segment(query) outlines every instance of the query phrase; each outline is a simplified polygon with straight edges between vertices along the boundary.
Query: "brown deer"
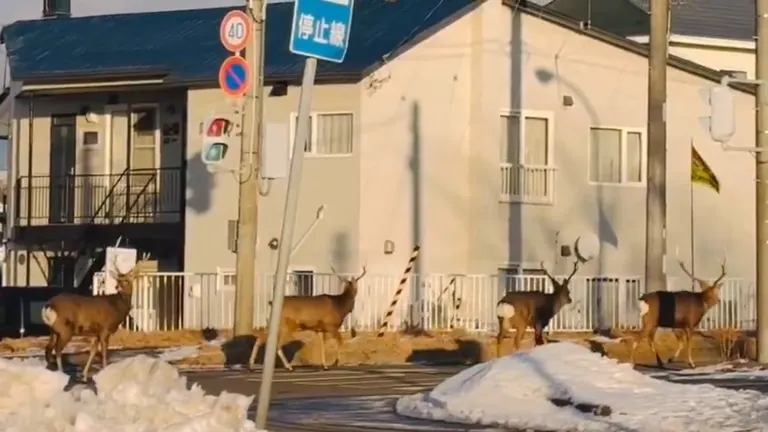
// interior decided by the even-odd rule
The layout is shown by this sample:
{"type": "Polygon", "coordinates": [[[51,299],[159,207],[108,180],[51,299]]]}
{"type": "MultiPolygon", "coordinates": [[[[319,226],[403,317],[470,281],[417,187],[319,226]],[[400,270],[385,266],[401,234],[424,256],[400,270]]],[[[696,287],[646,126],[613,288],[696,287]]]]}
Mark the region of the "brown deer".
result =
{"type": "Polygon", "coordinates": [[[115,263],[113,274],[117,283],[117,293],[108,295],[85,295],[70,293],[59,294],[50,299],[42,309],[42,320],[51,329],[51,335],[45,350],[46,363],[53,363],[51,356],[54,349],[58,370],[62,370],[62,352],[73,336],[92,336],[89,355],[83,371],[83,380],[87,381],[90,368],[97,351],[101,352],[102,368],[106,367],[109,339],[123,322],[131,311],[132,303],[133,284],[139,273],[140,264],[149,258],[146,253],[131,271],[122,274],[115,263]]]}
{"type": "Polygon", "coordinates": [[[726,276],[725,259],[721,265],[721,275],[712,283],[696,277],[687,270],[683,262],[679,260],[679,265],[685,274],[700,285],[701,292],[685,291],[657,291],[644,294],[638,299],[641,321],[641,329],[638,335],[632,343],[630,359],[631,363],[635,364],[635,352],[640,341],[646,340],[654,353],[659,367],[665,367],[656,348],[654,340],[657,329],[662,328],[674,329],[678,345],[676,352],[668,361],[673,363],[678,357],[685,343],[686,347],[688,364],[691,368],[695,367],[692,357],[691,348],[691,341],[693,334],[693,329],[697,327],[706,313],[719,302],[719,290],[722,285],[721,281],[726,276]]]}
{"type": "Polygon", "coordinates": [[[519,350],[522,339],[527,328],[532,327],[535,333],[535,346],[544,344],[543,330],[554,316],[566,305],[572,303],[570,295],[569,284],[573,276],[577,273],[579,266],[579,261],[575,260],[572,272],[562,282],[558,282],[545,268],[542,261],[541,268],[554,287],[552,294],[541,291],[518,291],[508,292],[497,304],[496,309],[499,327],[499,331],[497,335],[497,356],[500,356],[501,344],[507,332],[513,327],[516,331],[514,341],[515,351],[519,350]]]}
{"type": "MultiPolygon", "coordinates": [[[[312,296],[286,296],[284,299],[278,336],[278,355],[285,368],[289,371],[293,370],[282,349],[282,345],[292,337],[297,331],[314,331],[320,336],[321,362],[323,370],[327,370],[325,350],[325,339],[332,338],[336,341],[338,353],[334,365],[339,365],[342,340],[339,330],[348,314],[353,310],[358,289],[356,284],[367,274],[364,266],[361,275],[353,279],[340,276],[332,266],[331,271],[339,278],[343,285],[343,290],[340,294],[334,295],[327,294],[312,296]]],[[[249,369],[253,369],[260,343],[266,341],[266,331],[262,329],[255,330],[256,342],[253,346],[248,365],[249,369]]]]}

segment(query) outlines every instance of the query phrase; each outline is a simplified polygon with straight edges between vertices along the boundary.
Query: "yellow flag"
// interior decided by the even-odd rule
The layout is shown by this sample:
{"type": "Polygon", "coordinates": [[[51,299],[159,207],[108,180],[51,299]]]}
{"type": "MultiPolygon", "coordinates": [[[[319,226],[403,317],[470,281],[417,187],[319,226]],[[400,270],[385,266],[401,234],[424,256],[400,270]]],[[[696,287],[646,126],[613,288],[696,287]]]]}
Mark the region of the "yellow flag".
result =
{"type": "Polygon", "coordinates": [[[691,182],[701,184],[711,188],[719,193],[720,189],[720,184],[718,179],[715,174],[691,143],[691,182]]]}

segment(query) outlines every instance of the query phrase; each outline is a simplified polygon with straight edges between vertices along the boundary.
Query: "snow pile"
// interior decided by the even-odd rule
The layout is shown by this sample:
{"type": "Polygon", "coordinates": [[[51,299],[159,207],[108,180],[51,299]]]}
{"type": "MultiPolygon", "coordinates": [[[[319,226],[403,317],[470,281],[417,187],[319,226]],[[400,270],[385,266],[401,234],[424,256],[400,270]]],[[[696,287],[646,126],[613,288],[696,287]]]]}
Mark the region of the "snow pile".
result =
{"type": "Polygon", "coordinates": [[[0,359],[0,382],[4,388],[0,395],[0,430],[8,432],[24,432],[32,430],[43,432],[101,432],[107,430],[118,432],[255,432],[256,426],[245,417],[253,398],[224,392],[218,397],[206,395],[197,384],[187,389],[186,378],[180,376],[174,367],[160,360],[141,355],[108,366],[94,377],[97,392],[85,387],[78,387],[68,392],[63,391],[70,378],[64,374],[46,370],[41,361],[0,359]]]}
{"type": "Polygon", "coordinates": [[[736,391],[717,388],[711,385],[686,385],[657,380],[633,370],[631,366],[598,355],[579,345],[564,342],[544,345],[525,353],[519,353],[476,365],[446,380],[429,392],[403,397],[396,402],[397,414],[424,419],[525,429],[600,431],[634,430],[639,431],[747,431],[768,430],[768,398],[755,391],[736,391]],[[581,412],[570,406],[558,408],[551,400],[568,400],[572,402],[610,406],[612,412],[607,416],[597,416],[581,412]]]}

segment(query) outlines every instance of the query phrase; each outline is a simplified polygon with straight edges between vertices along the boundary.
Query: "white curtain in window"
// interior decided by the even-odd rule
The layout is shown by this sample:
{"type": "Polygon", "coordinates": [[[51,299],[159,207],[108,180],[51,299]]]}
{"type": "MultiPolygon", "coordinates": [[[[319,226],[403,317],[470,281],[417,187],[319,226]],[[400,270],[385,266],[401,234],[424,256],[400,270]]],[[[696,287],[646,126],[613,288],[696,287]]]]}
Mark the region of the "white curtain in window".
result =
{"type": "Polygon", "coordinates": [[[500,155],[500,161],[503,163],[519,164],[521,162],[520,153],[520,122],[519,117],[512,115],[502,115],[501,120],[501,132],[500,155]]]}
{"type": "Polygon", "coordinates": [[[590,133],[590,167],[589,171],[590,181],[602,183],[620,183],[622,178],[621,165],[621,131],[616,129],[611,129],[591,128],[590,133]]]}
{"type": "Polygon", "coordinates": [[[638,132],[628,132],[626,139],[626,181],[631,182],[642,182],[642,135],[638,132]]]}
{"type": "Polygon", "coordinates": [[[532,165],[546,165],[548,157],[548,120],[544,118],[525,117],[525,128],[524,163],[532,165]]]}
{"type": "Polygon", "coordinates": [[[353,143],[353,119],[352,114],[319,114],[318,118],[316,144],[316,153],[321,154],[351,154],[353,143]]]}

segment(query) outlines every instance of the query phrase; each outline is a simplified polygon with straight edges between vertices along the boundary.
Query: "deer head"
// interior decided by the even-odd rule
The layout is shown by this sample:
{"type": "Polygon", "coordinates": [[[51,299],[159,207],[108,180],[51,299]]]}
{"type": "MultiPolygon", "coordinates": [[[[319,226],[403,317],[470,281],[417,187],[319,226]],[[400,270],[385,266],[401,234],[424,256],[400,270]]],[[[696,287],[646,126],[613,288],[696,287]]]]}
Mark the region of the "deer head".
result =
{"type": "Polygon", "coordinates": [[[113,260],[113,266],[114,270],[112,272],[113,276],[116,280],[117,284],[117,290],[122,294],[129,297],[132,296],[134,280],[140,275],[140,265],[144,262],[148,261],[150,254],[148,253],[144,253],[141,258],[131,270],[125,273],[120,272],[117,265],[117,257],[115,256],[113,260]]]}
{"type": "Polygon", "coordinates": [[[343,284],[343,291],[352,293],[353,295],[357,295],[357,282],[363,278],[367,272],[367,268],[363,265],[362,272],[357,278],[349,277],[345,277],[337,273],[334,267],[330,265],[331,270],[343,284]]]}
{"type": "Polygon", "coordinates": [[[721,274],[715,281],[711,283],[695,276],[686,268],[684,262],[681,260],[677,260],[683,272],[692,280],[698,283],[703,293],[708,297],[709,301],[716,303],[719,301],[719,290],[722,286],[722,280],[726,274],[726,261],[724,258],[721,267],[721,274]]]}
{"type": "Polygon", "coordinates": [[[570,295],[569,283],[578,270],[580,261],[576,260],[570,274],[561,282],[556,279],[547,271],[543,262],[541,262],[541,268],[553,286],[553,291],[561,300],[563,304],[571,304],[572,302],[570,295]]]}

